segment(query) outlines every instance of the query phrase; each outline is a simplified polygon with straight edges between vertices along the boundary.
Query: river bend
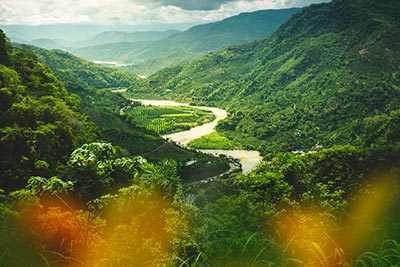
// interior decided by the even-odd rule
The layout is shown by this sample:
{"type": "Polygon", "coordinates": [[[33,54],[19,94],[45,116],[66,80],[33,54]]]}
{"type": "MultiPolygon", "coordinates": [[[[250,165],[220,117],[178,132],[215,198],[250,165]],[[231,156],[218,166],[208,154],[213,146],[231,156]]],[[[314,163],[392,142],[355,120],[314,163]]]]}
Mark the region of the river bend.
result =
{"type": "MultiPolygon", "coordinates": [[[[227,118],[227,112],[222,109],[214,107],[196,106],[190,106],[191,107],[210,111],[217,117],[212,122],[206,123],[200,126],[194,127],[189,130],[179,132],[161,136],[165,139],[169,139],[183,146],[187,146],[188,143],[196,139],[208,134],[212,133],[218,122],[223,119],[227,118]]],[[[243,173],[248,173],[257,166],[262,159],[258,151],[242,150],[221,150],[203,149],[199,149],[199,151],[215,155],[219,155],[221,154],[238,159],[239,159],[242,166],[243,173]]],[[[133,101],[139,102],[143,105],[162,106],[188,106],[190,104],[183,103],[167,100],[153,100],[131,99],[133,101]]]]}

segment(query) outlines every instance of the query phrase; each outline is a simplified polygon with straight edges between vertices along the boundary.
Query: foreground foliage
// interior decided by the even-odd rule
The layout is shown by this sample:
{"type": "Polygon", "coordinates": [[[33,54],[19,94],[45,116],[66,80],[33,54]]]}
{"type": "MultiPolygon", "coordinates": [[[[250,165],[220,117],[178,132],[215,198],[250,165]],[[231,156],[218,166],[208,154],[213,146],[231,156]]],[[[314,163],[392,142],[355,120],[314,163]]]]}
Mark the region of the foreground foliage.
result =
{"type": "Polygon", "coordinates": [[[280,154],[271,161],[263,164],[255,171],[248,175],[217,182],[211,186],[200,188],[196,202],[204,216],[201,249],[205,266],[369,266],[395,266],[399,263],[397,239],[400,230],[398,226],[398,215],[400,167],[398,163],[399,151],[364,150],[348,146],[343,146],[308,154],[303,156],[290,153],[280,154]]]}
{"type": "Polygon", "coordinates": [[[400,231],[398,224],[398,202],[400,198],[400,171],[398,151],[393,154],[376,150],[367,151],[348,146],[334,148],[306,155],[282,154],[260,166],[258,170],[248,175],[220,180],[207,185],[184,185],[178,175],[176,163],[167,160],[153,165],[142,158],[119,157],[116,148],[105,143],[90,143],[83,146],[71,153],[68,163],[71,180],[33,176],[28,179],[26,188],[7,193],[1,190],[0,223],[1,254],[0,263],[4,266],[23,266],[28,260],[31,266],[167,266],[390,266],[398,266],[400,252],[396,237],[400,231]],[[189,205],[188,198],[194,191],[196,196],[189,205]]]}
{"type": "MultiPolygon", "coordinates": [[[[105,194],[88,202],[84,208],[78,208],[82,203],[72,202],[68,195],[74,184],[70,181],[65,182],[56,177],[48,179],[41,177],[30,177],[27,188],[12,192],[8,195],[6,204],[1,207],[0,213],[2,217],[1,227],[8,232],[1,232],[0,263],[4,266],[24,266],[28,260],[30,266],[97,266],[172,266],[179,255],[182,243],[189,242],[189,226],[186,208],[180,199],[180,183],[176,173],[176,164],[165,162],[155,166],[143,160],[128,170],[137,174],[129,176],[131,184],[113,193],[105,194]]],[[[106,144],[90,144],[81,148],[98,154],[98,147],[104,152],[109,151],[106,144]]],[[[120,162],[130,160],[122,158],[112,162],[114,171],[127,170],[129,164],[121,166],[120,162]]],[[[110,155],[102,153],[104,161],[96,165],[98,175],[103,175],[101,164],[106,164],[110,155]]],[[[76,157],[84,151],[75,151],[69,160],[74,164],[76,157]]],[[[79,191],[89,193],[88,189],[81,186],[79,191]]]]}

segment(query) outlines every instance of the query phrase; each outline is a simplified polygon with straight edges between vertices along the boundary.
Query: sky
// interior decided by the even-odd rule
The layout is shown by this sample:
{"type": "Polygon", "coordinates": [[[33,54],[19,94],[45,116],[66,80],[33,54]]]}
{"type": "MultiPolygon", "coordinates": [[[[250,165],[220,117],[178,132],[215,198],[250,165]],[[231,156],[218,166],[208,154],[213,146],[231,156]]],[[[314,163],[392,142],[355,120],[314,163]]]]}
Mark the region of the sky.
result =
{"type": "Polygon", "coordinates": [[[134,25],[168,24],[185,23],[205,23],[219,20],[244,12],[249,12],[264,9],[277,9],[293,7],[303,7],[315,3],[328,2],[328,0],[27,0],[0,0],[0,24],[5,25],[36,25],[69,24],[134,25]]]}

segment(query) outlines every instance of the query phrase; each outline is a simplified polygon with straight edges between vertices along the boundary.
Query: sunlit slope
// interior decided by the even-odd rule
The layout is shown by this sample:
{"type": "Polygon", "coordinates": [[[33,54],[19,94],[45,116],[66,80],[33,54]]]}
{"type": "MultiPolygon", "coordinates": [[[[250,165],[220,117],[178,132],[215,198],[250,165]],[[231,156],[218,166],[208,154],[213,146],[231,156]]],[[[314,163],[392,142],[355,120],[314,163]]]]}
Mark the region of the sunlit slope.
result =
{"type": "Polygon", "coordinates": [[[243,46],[232,47],[208,55],[194,62],[163,70],[150,77],[146,87],[132,87],[130,91],[134,93],[140,92],[193,102],[198,104],[215,105],[227,108],[231,113],[231,119],[220,125],[219,129],[239,139],[248,146],[268,151],[279,150],[313,149],[315,145],[328,146],[347,143],[360,144],[365,143],[357,129],[360,124],[364,124],[363,119],[376,116],[391,116],[390,112],[400,109],[400,26],[400,3],[394,0],[380,1],[374,0],[364,1],[337,0],[325,4],[313,5],[296,14],[269,38],[243,46]]]}
{"type": "Polygon", "coordinates": [[[48,50],[36,47],[30,47],[42,62],[51,68],[54,73],[61,81],[65,83],[68,90],[79,93],[80,88],[91,88],[100,89],[122,87],[127,87],[140,82],[140,78],[135,75],[114,69],[105,67],[85,60],[63,51],[59,50],[48,50]]]}

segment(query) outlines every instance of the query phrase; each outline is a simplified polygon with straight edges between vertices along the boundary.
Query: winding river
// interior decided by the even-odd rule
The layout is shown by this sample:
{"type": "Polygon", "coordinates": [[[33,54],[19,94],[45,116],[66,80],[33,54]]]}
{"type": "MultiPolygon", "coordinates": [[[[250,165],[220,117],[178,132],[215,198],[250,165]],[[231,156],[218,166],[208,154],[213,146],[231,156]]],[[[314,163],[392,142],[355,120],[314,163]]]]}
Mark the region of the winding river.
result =
{"type": "MultiPolygon", "coordinates": [[[[165,139],[169,139],[183,146],[187,146],[188,143],[193,140],[201,137],[208,134],[212,133],[214,129],[219,121],[225,119],[227,116],[227,112],[222,109],[214,107],[196,106],[190,106],[191,107],[210,111],[217,117],[212,122],[206,123],[200,126],[194,127],[189,130],[161,136],[165,139]]],[[[204,149],[200,149],[199,151],[215,155],[219,155],[221,154],[235,158],[240,160],[242,167],[243,173],[248,173],[257,166],[262,159],[258,151],[242,150],[220,150],[204,149]]],[[[131,99],[131,100],[139,102],[144,105],[161,106],[188,106],[190,104],[183,103],[167,100],[153,100],[131,99]]]]}

